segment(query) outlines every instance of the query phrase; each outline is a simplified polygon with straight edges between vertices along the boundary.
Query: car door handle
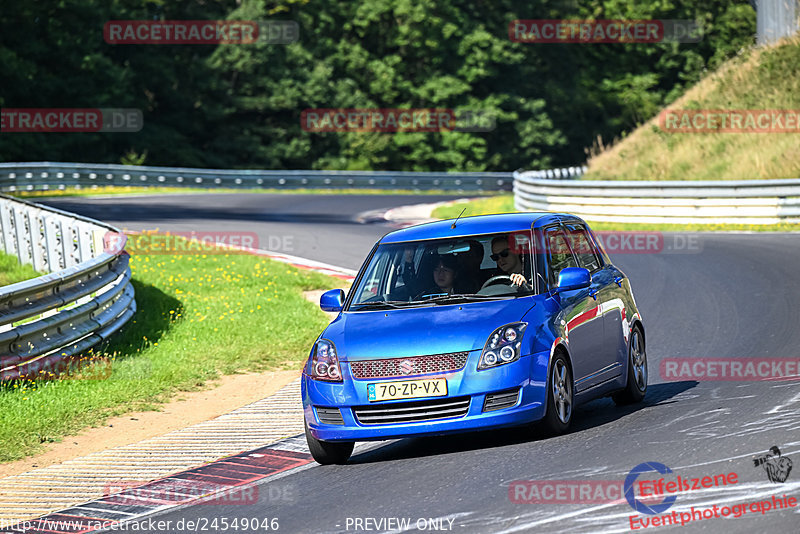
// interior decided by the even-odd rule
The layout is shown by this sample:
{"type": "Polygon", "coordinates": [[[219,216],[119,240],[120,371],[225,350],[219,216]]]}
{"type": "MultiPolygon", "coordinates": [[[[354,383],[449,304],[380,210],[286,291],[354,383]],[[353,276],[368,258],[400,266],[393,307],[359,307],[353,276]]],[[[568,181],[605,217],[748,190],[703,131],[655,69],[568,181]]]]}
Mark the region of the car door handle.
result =
{"type": "Polygon", "coordinates": [[[589,296],[593,298],[596,302],[597,298],[597,290],[592,288],[592,289],[589,290],[589,296]]]}
{"type": "Polygon", "coordinates": [[[616,277],[614,280],[615,283],[620,287],[622,287],[622,281],[625,279],[622,277],[616,277]]]}

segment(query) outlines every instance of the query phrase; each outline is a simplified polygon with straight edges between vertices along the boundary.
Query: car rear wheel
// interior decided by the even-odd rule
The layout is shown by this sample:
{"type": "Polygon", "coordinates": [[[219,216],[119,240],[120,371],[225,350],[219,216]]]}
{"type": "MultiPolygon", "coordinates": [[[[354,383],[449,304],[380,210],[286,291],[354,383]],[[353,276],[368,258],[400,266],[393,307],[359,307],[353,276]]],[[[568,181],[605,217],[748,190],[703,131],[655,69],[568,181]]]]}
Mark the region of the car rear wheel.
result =
{"type": "Polygon", "coordinates": [[[309,449],[314,460],[320,464],[324,465],[337,464],[345,464],[351,455],[354,448],[354,442],[328,442],[314,439],[306,424],[305,429],[305,433],[309,449]]]}
{"type": "Polygon", "coordinates": [[[629,342],[628,373],[626,387],[622,390],[611,396],[617,405],[623,405],[635,403],[642,401],[645,396],[647,388],[647,361],[644,337],[640,326],[635,326],[632,331],[629,342]]]}
{"type": "Polygon", "coordinates": [[[550,372],[550,377],[548,383],[548,395],[546,412],[543,422],[546,430],[553,434],[560,434],[566,431],[570,425],[573,408],[573,388],[570,368],[563,354],[558,353],[554,357],[550,372]]]}

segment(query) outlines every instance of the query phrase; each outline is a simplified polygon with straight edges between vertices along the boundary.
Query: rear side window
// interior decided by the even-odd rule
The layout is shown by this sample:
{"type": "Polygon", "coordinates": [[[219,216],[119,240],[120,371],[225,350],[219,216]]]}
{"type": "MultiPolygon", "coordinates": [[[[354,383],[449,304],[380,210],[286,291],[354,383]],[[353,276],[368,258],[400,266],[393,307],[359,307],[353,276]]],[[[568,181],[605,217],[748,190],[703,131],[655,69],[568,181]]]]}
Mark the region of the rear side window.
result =
{"type": "Polygon", "coordinates": [[[578,266],[575,259],[572,254],[566,236],[560,227],[551,227],[546,229],[544,233],[549,275],[549,283],[551,287],[556,287],[559,273],[564,268],[578,266]]]}
{"type": "Polygon", "coordinates": [[[598,253],[585,228],[579,225],[566,225],[570,245],[577,259],[579,266],[593,272],[601,267],[601,263],[598,253]]]}

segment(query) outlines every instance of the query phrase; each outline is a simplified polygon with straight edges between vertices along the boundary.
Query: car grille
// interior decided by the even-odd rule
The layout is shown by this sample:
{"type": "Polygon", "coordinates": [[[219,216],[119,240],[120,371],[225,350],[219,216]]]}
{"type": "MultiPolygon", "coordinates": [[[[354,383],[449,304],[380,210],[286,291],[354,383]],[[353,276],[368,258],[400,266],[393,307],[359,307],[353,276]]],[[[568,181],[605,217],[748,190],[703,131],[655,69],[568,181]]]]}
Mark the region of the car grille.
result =
{"type": "Polygon", "coordinates": [[[382,359],[355,361],[349,363],[354,379],[367,379],[397,377],[454,371],[462,369],[466,364],[469,352],[459,352],[444,354],[419,356],[404,358],[382,359]]]}
{"type": "Polygon", "coordinates": [[[335,425],[343,425],[344,423],[343,418],[341,412],[338,408],[334,408],[318,407],[315,406],[315,410],[320,423],[324,424],[335,425]]]}
{"type": "Polygon", "coordinates": [[[483,411],[486,412],[499,410],[513,406],[516,404],[519,394],[519,388],[514,388],[516,389],[506,391],[489,394],[486,395],[483,411]]]}
{"type": "Polygon", "coordinates": [[[409,423],[427,421],[446,418],[462,417],[466,415],[469,409],[470,397],[463,397],[388,404],[353,407],[355,416],[359,423],[367,425],[409,423]]]}

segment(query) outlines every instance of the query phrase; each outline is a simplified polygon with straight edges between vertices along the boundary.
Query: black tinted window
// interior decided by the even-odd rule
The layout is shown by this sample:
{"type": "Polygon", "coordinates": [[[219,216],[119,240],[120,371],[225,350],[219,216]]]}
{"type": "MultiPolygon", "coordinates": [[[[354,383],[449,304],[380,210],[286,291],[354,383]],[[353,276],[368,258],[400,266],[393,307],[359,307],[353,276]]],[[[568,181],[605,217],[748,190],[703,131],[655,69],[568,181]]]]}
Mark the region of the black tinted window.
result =
{"type": "Polygon", "coordinates": [[[579,266],[585,268],[591,272],[600,268],[601,264],[597,251],[587,232],[583,226],[575,225],[568,225],[567,230],[569,239],[569,243],[577,259],[579,266]]]}
{"type": "Polygon", "coordinates": [[[572,254],[567,241],[567,237],[561,228],[557,227],[552,227],[545,230],[545,236],[546,252],[549,269],[549,282],[551,287],[557,287],[558,275],[563,268],[578,266],[572,254]]]}

